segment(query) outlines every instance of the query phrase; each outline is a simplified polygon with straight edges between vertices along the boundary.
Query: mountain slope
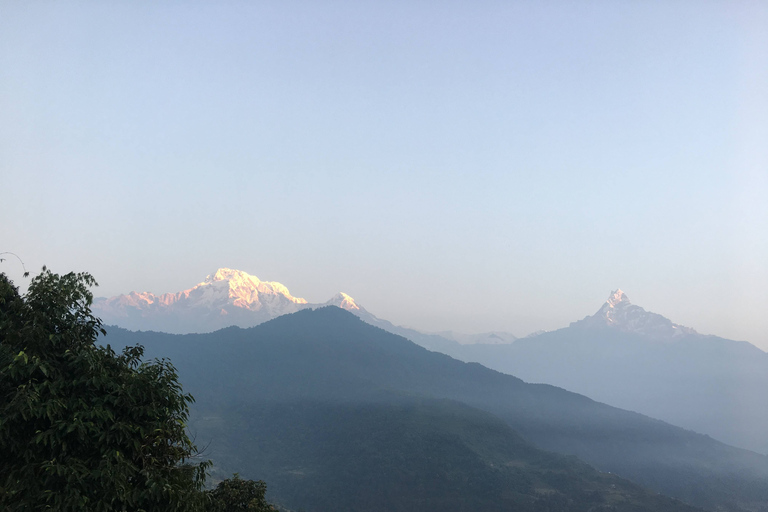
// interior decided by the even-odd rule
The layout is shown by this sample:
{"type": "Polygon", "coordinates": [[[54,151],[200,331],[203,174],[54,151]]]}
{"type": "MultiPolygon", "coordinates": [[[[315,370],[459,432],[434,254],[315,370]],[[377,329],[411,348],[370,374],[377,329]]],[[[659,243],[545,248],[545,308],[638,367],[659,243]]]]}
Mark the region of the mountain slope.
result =
{"type": "Polygon", "coordinates": [[[525,441],[507,425],[490,415],[455,402],[394,395],[381,395],[374,401],[336,402],[303,400],[282,402],[266,401],[233,407],[220,406],[204,410],[193,427],[200,438],[210,436],[218,440],[209,451],[211,458],[229,464],[226,473],[236,471],[267,480],[271,499],[286,507],[311,511],[444,511],[653,510],[685,511],[690,509],[679,502],[646,491],[614,475],[603,474],[573,458],[543,452],[525,441]]]}
{"type": "Polygon", "coordinates": [[[692,329],[675,324],[662,316],[631,304],[625,293],[619,291],[613,293],[596,314],[574,323],[567,328],[517,340],[509,345],[479,345],[452,347],[447,353],[464,361],[473,361],[532,382],[544,382],[563,387],[612,405],[640,412],[714,437],[727,443],[768,454],[768,400],[765,395],[768,384],[768,355],[753,345],[699,334],[692,329]]]}
{"type": "Polygon", "coordinates": [[[300,400],[342,403],[369,401],[385,392],[455,400],[492,413],[542,448],[580,457],[604,471],[610,471],[661,492],[712,510],[768,510],[768,459],[640,415],[619,410],[552,386],[528,384],[514,377],[428,351],[400,337],[375,328],[335,307],[287,315],[248,330],[232,328],[205,335],[172,336],[154,333],[133,333],[117,330],[110,333],[109,342],[146,344],[149,355],[170,357],[178,367],[186,389],[197,397],[199,404],[245,410],[259,402],[283,403],[300,400]]]}
{"type": "Polygon", "coordinates": [[[94,312],[107,323],[135,330],[151,330],[175,333],[206,332],[233,325],[251,327],[284,314],[332,304],[349,311],[368,323],[402,336],[426,348],[444,353],[464,361],[479,362],[491,368],[535,382],[550,383],[619,407],[643,413],[714,437],[727,443],[768,454],[768,403],[762,391],[768,388],[768,355],[751,345],[703,335],[631,303],[623,290],[613,292],[597,313],[572,324],[569,328],[518,339],[507,333],[486,333],[482,335],[428,334],[395,325],[372,314],[343,292],[321,304],[312,304],[291,295],[286,287],[276,282],[264,282],[242,271],[220,269],[193,288],[177,293],[158,296],[148,293],[136,293],[95,301],[94,312]]]}

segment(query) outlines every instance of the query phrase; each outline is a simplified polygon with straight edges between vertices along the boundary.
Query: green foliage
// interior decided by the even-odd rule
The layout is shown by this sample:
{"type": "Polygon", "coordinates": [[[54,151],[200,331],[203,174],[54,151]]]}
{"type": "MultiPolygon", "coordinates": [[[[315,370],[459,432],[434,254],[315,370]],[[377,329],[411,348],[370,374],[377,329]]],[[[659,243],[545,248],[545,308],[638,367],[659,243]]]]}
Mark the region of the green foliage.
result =
{"type": "Polygon", "coordinates": [[[191,396],[183,393],[174,367],[165,359],[142,363],[143,347],[128,347],[120,354],[96,344],[98,334],[106,334],[99,319],[91,315],[93,277],[86,273],[58,275],[45,270],[31,281],[27,294],[22,297],[4,274],[0,274],[0,461],[0,509],[11,511],[55,510],[62,511],[163,510],[196,510],[206,505],[202,489],[207,463],[190,463],[196,449],[185,430],[191,396]]]}
{"type": "Polygon", "coordinates": [[[227,479],[219,483],[217,487],[209,492],[211,499],[212,507],[211,505],[212,512],[244,512],[248,511],[269,512],[277,510],[267,502],[265,497],[266,489],[266,484],[262,481],[242,480],[236,472],[231,479],[227,479]]]}

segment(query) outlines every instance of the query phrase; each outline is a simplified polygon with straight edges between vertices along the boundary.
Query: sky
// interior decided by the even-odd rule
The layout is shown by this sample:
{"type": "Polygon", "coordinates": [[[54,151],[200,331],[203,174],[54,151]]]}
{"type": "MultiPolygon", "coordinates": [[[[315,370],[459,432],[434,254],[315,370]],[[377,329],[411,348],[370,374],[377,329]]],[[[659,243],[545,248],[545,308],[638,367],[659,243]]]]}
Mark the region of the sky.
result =
{"type": "MultiPolygon", "coordinates": [[[[110,296],[133,291],[170,292],[190,288],[220,267],[236,268],[288,287],[293,295],[318,303],[343,290],[378,317],[421,330],[508,331],[520,336],[539,329],[557,329],[597,311],[613,289],[622,288],[634,303],[702,332],[768,346],[768,3],[761,1],[420,1],[22,2],[0,1],[0,252],[14,252],[34,275],[45,264],[55,272],[88,271],[99,281],[95,296],[110,296]]],[[[23,290],[26,282],[20,262],[11,256],[0,266],[23,290]]]]}

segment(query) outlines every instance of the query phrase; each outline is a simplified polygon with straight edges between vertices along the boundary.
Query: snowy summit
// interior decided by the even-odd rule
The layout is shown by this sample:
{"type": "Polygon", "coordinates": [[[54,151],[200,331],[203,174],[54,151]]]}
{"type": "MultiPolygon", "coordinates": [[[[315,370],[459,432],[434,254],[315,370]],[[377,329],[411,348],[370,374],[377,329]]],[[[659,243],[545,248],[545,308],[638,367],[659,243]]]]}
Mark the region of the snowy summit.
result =
{"type": "Polygon", "coordinates": [[[307,304],[306,299],[293,297],[286,286],[278,282],[265,282],[252,275],[242,271],[225,268],[220,268],[213,274],[206,277],[205,281],[190,290],[182,292],[194,295],[197,290],[202,290],[201,301],[218,301],[223,300],[235,306],[256,311],[265,307],[274,309],[286,306],[290,304],[307,304]]]}
{"type": "Polygon", "coordinates": [[[150,292],[136,292],[109,298],[96,298],[93,307],[94,311],[105,323],[135,330],[153,330],[172,333],[208,332],[230,326],[251,327],[276,317],[303,309],[331,305],[356,313],[365,311],[348,295],[341,292],[324,304],[310,304],[305,299],[292,296],[287,287],[279,282],[261,281],[258,277],[236,269],[219,268],[194,287],[179,292],[156,295],[150,292]]]}
{"type": "Polygon", "coordinates": [[[620,289],[613,291],[599,310],[593,315],[571,324],[571,326],[586,328],[614,328],[624,332],[640,334],[662,339],[667,339],[689,334],[696,334],[695,330],[672,322],[661,315],[647,311],[640,307],[632,304],[627,295],[620,289]]]}
{"type": "Polygon", "coordinates": [[[353,298],[345,293],[340,292],[324,304],[327,305],[332,305],[348,311],[356,311],[361,309],[355,302],[353,298]]]}

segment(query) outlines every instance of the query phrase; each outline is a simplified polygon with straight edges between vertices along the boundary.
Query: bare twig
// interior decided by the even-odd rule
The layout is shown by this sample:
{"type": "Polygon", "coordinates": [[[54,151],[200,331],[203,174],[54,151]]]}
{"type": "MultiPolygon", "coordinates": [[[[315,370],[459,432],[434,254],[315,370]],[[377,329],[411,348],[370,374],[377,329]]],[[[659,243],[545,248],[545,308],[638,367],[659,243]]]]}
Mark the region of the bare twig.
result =
{"type": "MultiPolygon", "coordinates": [[[[24,271],[23,276],[25,278],[29,276],[29,271],[27,271],[25,266],[24,263],[19,256],[14,253],[10,252],[0,252],[0,256],[5,255],[11,255],[17,258],[21,264],[24,271]]],[[[0,258],[0,262],[5,261],[6,258],[0,258]]]]}

